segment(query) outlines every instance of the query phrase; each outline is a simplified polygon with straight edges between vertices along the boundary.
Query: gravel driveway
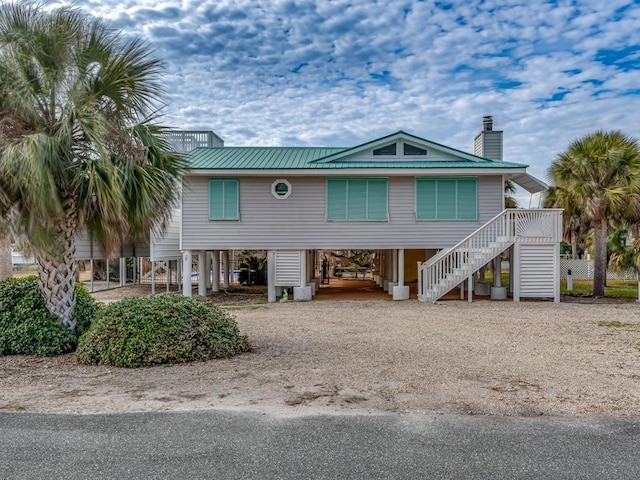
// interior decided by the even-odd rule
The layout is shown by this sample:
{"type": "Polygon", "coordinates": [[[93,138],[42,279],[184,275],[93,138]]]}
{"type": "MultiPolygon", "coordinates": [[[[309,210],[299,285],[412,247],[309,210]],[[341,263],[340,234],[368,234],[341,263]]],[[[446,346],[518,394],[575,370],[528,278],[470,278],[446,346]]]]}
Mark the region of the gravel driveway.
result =
{"type": "Polygon", "coordinates": [[[231,359],[133,370],[77,365],[73,354],[57,358],[0,357],[0,409],[41,412],[96,412],[219,409],[245,409],[288,415],[315,413],[382,413],[386,412],[486,414],[493,415],[589,415],[640,416],[640,307],[636,304],[589,304],[534,302],[480,302],[446,301],[432,306],[415,301],[397,302],[382,300],[360,301],[336,301],[258,305],[232,309],[242,331],[248,334],[255,351],[231,359]]]}

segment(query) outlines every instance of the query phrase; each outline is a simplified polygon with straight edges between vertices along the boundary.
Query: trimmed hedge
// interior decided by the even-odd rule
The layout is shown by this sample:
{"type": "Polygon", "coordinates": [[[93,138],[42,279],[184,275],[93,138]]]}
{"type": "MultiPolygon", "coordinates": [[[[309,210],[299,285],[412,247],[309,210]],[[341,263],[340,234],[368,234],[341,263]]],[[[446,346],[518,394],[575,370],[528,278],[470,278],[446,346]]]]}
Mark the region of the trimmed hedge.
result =
{"type": "Polygon", "coordinates": [[[58,323],[54,316],[50,315],[46,309],[44,300],[39,290],[37,277],[32,276],[24,278],[13,278],[0,281],[0,355],[13,355],[17,354],[47,356],[53,356],[74,351],[76,347],[79,336],[88,329],[98,308],[97,304],[82,285],[76,284],[77,303],[74,317],[77,323],[75,332],[58,323]]]}
{"type": "Polygon", "coordinates": [[[171,363],[182,363],[231,356],[251,349],[247,337],[239,333],[235,319],[218,307],[176,294],[169,293],[137,298],[129,298],[110,304],[100,311],[89,329],[80,339],[76,353],[78,362],[85,364],[103,364],[121,367],[140,367],[171,363]]]}

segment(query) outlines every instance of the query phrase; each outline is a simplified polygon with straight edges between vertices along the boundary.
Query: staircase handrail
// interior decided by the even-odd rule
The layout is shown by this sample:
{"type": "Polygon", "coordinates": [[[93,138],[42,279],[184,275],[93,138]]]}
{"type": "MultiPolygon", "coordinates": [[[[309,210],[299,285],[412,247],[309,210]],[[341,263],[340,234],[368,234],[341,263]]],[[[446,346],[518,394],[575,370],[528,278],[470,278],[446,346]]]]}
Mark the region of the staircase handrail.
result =
{"type": "Polygon", "coordinates": [[[480,232],[488,228],[495,222],[500,219],[504,216],[509,212],[514,212],[522,209],[510,208],[504,210],[485,223],[485,224],[470,234],[452,247],[443,249],[435,255],[421,265],[423,269],[428,268],[434,264],[448,253],[456,250],[473,237],[477,236],[480,232]]]}

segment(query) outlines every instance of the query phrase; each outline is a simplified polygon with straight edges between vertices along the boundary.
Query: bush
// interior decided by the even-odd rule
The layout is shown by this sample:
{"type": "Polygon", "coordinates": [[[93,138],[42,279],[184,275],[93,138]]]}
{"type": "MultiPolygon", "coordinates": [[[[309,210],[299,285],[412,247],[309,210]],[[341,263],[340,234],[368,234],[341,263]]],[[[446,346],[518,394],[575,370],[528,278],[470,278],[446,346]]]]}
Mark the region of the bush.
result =
{"type": "Polygon", "coordinates": [[[122,367],[139,367],[170,363],[179,363],[231,356],[250,349],[247,337],[240,334],[235,319],[218,307],[176,294],[161,294],[142,298],[129,298],[111,304],[100,310],[89,329],[80,339],[76,353],[78,361],[85,364],[104,364],[122,367]]]}
{"type": "Polygon", "coordinates": [[[98,306],[81,284],[76,285],[77,303],[74,317],[77,321],[76,332],[72,331],[57,322],[55,318],[48,313],[43,299],[38,287],[37,277],[25,277],[0,281],[0,355],[20,354],[46,356],[53,356],[73,351],[76,347],[79,335],[89,327],[98,306]]]}

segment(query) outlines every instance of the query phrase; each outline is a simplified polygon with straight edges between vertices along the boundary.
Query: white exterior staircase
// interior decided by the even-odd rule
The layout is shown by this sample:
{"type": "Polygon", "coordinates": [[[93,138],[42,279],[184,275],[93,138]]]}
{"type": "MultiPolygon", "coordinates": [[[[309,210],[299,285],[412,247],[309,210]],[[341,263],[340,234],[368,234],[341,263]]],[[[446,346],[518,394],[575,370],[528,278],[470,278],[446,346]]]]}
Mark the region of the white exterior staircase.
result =
{"type": "Polygon", "coordinates": [[[474,274],[498,255],[513,245],[540,245],[549,246],[558,245],[561,240],[562,226],[562,210],[551,209],[526,210],[522,209],[506,209],[470,235],[449,249],[444,249],[427,261],[418,265],[418,300],[433,303],[474,274]]]}

